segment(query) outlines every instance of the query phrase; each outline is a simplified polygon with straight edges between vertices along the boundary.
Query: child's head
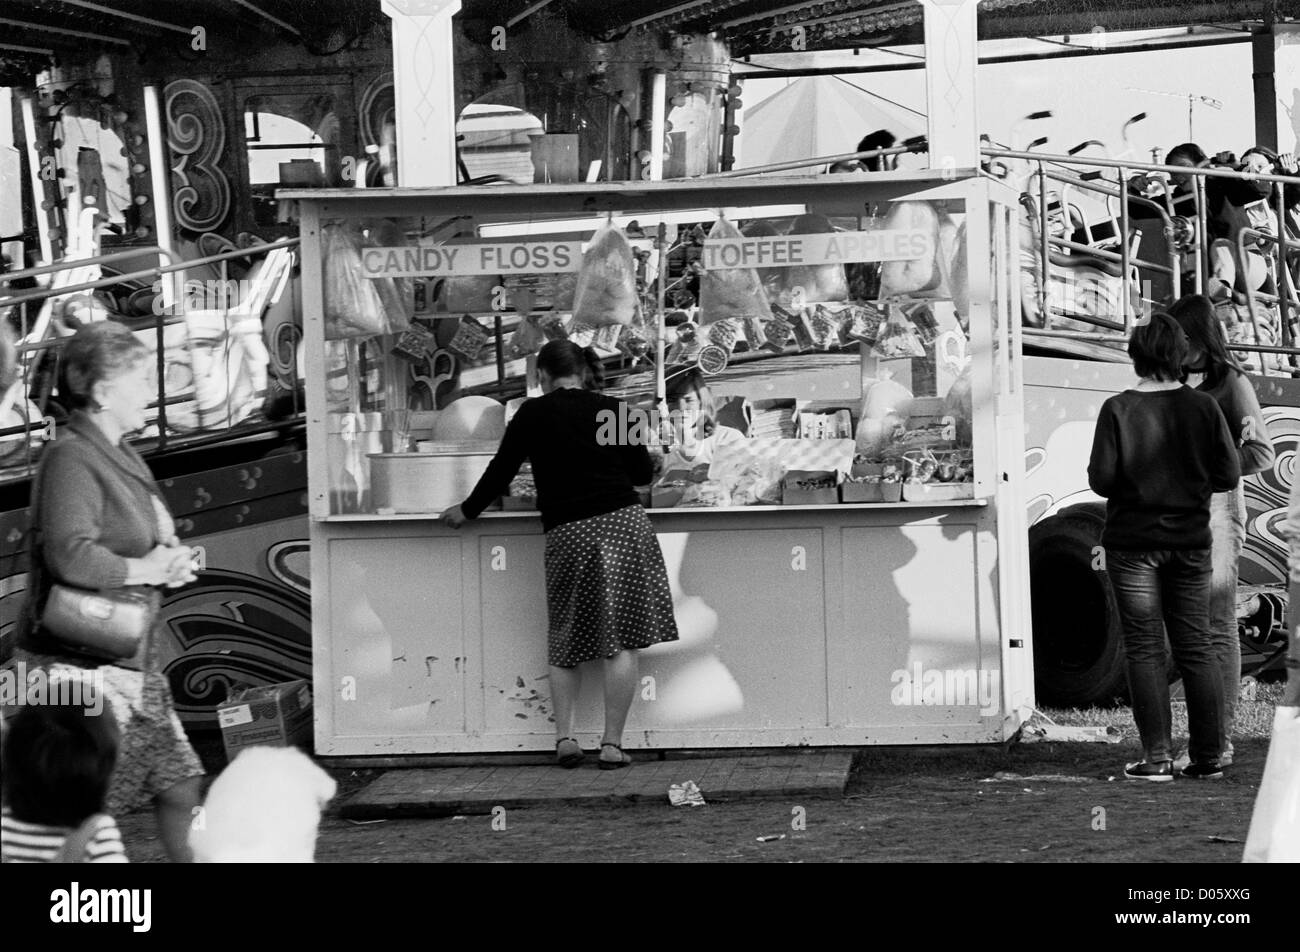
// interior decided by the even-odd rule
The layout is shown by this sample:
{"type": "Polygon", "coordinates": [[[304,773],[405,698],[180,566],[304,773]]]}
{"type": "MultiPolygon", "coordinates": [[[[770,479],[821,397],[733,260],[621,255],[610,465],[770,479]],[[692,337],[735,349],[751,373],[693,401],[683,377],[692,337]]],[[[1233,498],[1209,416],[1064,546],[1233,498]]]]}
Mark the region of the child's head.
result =
{"type": "Polygon", "coordinates": [[[75,827],[91,816],[101,812],[117,759],[119,746],[119,728],[107,703],[101,697],[98,703],[23,704],[7,721],[3,747],[4,799],[15,817],[24,822],[54,826],[75,827]]]}
{"type": "Polygon", "coordinates": [[[1183,373],[1182,367],[1188,351],[1187,337],[1174,318],[1163,312],[1154,312],[1148,322],[1137,325],[1132,332],[1128,346],[1128,353],[1133,362],[1136,373],[1140,378],[1171,382],[1182,379],[1183,373]]]}
{"type": "Polygon", "coordinates": [[[665,395],[670,413],[677,414],[682,429],[692,435],[711,436],[716,426],[714,418],[716,410],[711,392],[704,380],[703,375],[696,367],[667,378],[665,395]]]}

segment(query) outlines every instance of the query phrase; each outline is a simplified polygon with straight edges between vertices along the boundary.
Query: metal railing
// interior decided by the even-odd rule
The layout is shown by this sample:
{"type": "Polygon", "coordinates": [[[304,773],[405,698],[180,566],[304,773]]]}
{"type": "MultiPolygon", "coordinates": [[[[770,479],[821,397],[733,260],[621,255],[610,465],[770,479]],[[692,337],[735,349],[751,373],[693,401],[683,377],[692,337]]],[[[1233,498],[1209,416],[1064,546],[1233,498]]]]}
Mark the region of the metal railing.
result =
{"type": "MultiPolygon", "coordinates": [[[[192,400],[193,393],[167,395],[166,328],[186,321],[187,297],[186,272],[215,265],[220,269],[219,287],[224,291],[230,287],[229,261],[261,258],[276,250],[299,247],[299,238],[289,238],[197,258],[176,261],[174,253],[158,246],[138,246],[98,256],[61,261],[0,276],[0,291],[18,280],[45,277],[155,254],[169,263],[101,278],[59,286],[56,279],[47,287],[0,296],[0,317],[16,306],[19,310],[20,337],[17,347],[21,373],[8,394],[0,394],[0,407],[19,406],[23,424],[0,428],[0,439],[21,438],[26,449],[25,465],[29,474],[35,465],[33,447],[47,427],[44,417],[54,374],[47,369],[43,393],[33,393],[44,360],[60,351],[67,339],[51,333],[55,301],[101,289],[144,282],[151,288],[162,281],[163,309],[154,308],[152,324],[155,335],[157,382],[157,399],[148,405],[158,414],[149,425],[157,430],[157,449],[166,449],[171,435],[166,408],[192,400]],[[42,308],[36,321],[29,320],[32,305],[42,308]],[[163,278],[175,275],[174,287],[163,278]]],[[[290,422],[240,428],[240,434],[252,435],[294,424],[290,422]]],[[[220,309],[228,327],[234,305],[223,292],[220,309]]],[[[296,404],[297,372],[295,365],[291,372],[296,414],[303,412],[296,404]]],[[[147,316],[132,320],[128,315],[124,323],[147,322],[147,316]]],[[[269,302],[262,300],[258,318],[269,302]]],[[[204,441],[202,437],[187,443],[204,441]]]]}
{"type": "MultiPolygon", "coordinates": [[[[1186,288],[1203,294],[1212,265],[1205,182],[1211,178],[1273,183],[1272,211],[1281,230],[1287,227],[1284,185],[1300,186],[1300,176],[1249,173],[1220,168],[1193,168],[1107,158],[1092,158],[990,147],[979,149],[988,169],[1000,167],[999,179],[1013,179],[1008,161],[1026,162],[1031,170],[1014,184],[1031,213],[1039,314],[1034,319],[1022,309],[1024,332],[1029,337],[1124,345],[1136,318],[1134,286],[1145,290],[1138,296],[1144,312],[1158,304],[1172,303],[1186,288]],[[1069,286],[1061,256],[1080,258],[1077,264],[1118,265],[1116,313],[1100,315],[1075,311],[1055,313],[1049,299],[1053,281],[1069,286]],[[1103,198],[1113,223],[1117,249],[1072,240],[1068,230],[1072,205],[1067,194],[1071,189],[1103,198]],[[1150,260],[1137,254],[1131,212],[1136,206],[1152,212],[1165,242],[1164,260],[1150,260]],[[1191,178],[1192,216],[1176,214],[1170,180],[1177,174],[1191,178]],[[1129,173],[1152,173],[1165,180],[1163,193],[1153,198],[1130,191],[1129,173]],[[1156,276],[1168,278],[1171,301],[1155,301],[1148,290],[1156,276]],[[1061,318],[1092,326],[1097,330],[1061,329],[1052,325],[1061,318]],[[1057,206],[1066,231],[1057,235],[1050,216],[1057,206]],[[1053,204],[1049,182],[1062,186],[1053,204]],[[1115,179],[1103,178],[1107,169],[1116,171],[1115,179]],[[1184,266],[1184,251],[1195,250],[1184,266]],[[1111,212],[1109,203],[1118,202],[1118,211],[1111,212]]],[[[1287,255],[1300,252],[1300,244],[1291,238],[1283,242],[1253,229],[1241,229],[1234,250],[1238,272],[1243,273],[1248,262],[1241,247],[1247,235],[1274,247],[1274,271],[1280,288],[1276,295],[1255,288],[1244,293],[1257,341],[1228,343],[1231,349],[1242,352],[1286,355],[1294,372],[1300,373],[1300,349],[1291,322],[1291,312],[1300,313],[1300,280],[1288,269],[1287,255]],[[1278,308],[1280,345],[1260,344],[1260,304],[1278,308]]],[[[695,178],[734,178],[926,151],[925,140],[913,140],[887,149],[822,156],[700,176],[695,178]]],[[[1091,239],[1091,226],[1083,215],[1082,230],[1091,239]]]]}
{"type": "MultiPolygon", "coordinates": [[[[1190,231],[1190,240],[1182,243],[1194,251],[1190,290],[1204,294],[1212,265],[1210,256],[1215,240],[1210,237],[1205,184],[1211,178],[1273,183],[1270,208],[1279,229],[1287,229],[1285,185],[1300,185],[1300,177],[1242,172],[1220,168],[1198,168],[989,148],[980,150],[984,157],[1025,162],[1033,167],[1025,182],[1038,184],[1035,212],[1036,263],[1041,327],[1026,326],[1026,336],[1124,344],[1134,322],[1132,285],[1145,273],[1169,275],[1174,300],[1185,290],[1176,233],[1180,227],[1190,231]],[[1054,180],[1119,201],[1118,232],[1132,240],[1130,208],[1138,205],[1155,211],[1166,243],[1168,265],[1128,253],[1128,241],[1120,241],[1120,252],[1082,244],[1053,233],[1047,183],[1054,180]],[[1045,301],[1053,276],[1053,247],[1099,261],[1120,263],[1118,321],[1081,313],[1054,314],[1045,301]],[[1165,183],[1159,201],[1129,191],[1128,173],[1156,173],[1165,183]],[[1188,195],[1193,201],[1193,217],[1174,215],[1174,191],[1169,185],[1174,175],[1187,176],[1193,184],[1188,195]],[[1056,316],[1115,331],[1123,335],[1057,329],[1051,325],[1056,316]],[[1117,170],[1117,180],[1100,179],[1103,169],[1117,170]],[[1091,170],[1080,174],[1070,174],[1080,168],[1091,170]]],[[[1250,288],[1243,292],[1256,342],[1230,341],[1229,348],[1244,352],[1287,355],[1293,373],[1300,364],[1290,315],[1300,307],[1296,281],[1288,266],[1287,255],[1300,250],[1300,244],[1291,239],[1282,240],[1253,228],[1241,228],[1231,246],[1237,273],[1245,276],[1252,254],[1246,247],[1247,239],[1273,246],[1272,269],[1279,293],[1250,288]],[[1263,344],[1261,305],[1278,310],[1278,345],[1263,344]]],[[[1063,194],[1059,204],[1069,225],[1068,207],[1063,194]]],[[[1023,193],[1032,197],[1034,189],[1028,186],[1023,193]]]]}

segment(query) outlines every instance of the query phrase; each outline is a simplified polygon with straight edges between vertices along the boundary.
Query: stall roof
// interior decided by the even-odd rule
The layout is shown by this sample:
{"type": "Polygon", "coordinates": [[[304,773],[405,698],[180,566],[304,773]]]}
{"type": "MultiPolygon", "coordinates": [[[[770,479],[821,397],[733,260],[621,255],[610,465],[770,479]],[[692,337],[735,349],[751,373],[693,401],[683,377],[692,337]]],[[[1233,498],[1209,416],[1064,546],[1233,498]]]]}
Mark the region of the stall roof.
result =
{"type": "MultiPolygon", "coordinates": [[[[278,33],[322,54],[343,48],[377,22],[386,22],[379,0],[20,0],[6,0],[0,7],[0,83],[24,81],[49,62],[50,55],[84,54],[87,48],[130,46],[142,51],[163,41],[184,42],[195,25],[232,31],[251,40],[278,33]]],[[[918,0],[622,0],[463,0],[460,17],[516,29],[534,15],[562,16],[576,32],[595,38],[613,38],[637,29],[716,34],[727,41],[735,57],[790,50],[793,26],[802,26],[807,51],[921,42],[922,9],[918,0]]],[[[1099,26],[1110,32],[1211,25],[1240,32],[1246,22],[1262,20],[1270,7],[1280,20],[1300,16],[1300,0],[983,0],[980,7],[980,36],[985,39],[1088,34],[1099,26]]]]}

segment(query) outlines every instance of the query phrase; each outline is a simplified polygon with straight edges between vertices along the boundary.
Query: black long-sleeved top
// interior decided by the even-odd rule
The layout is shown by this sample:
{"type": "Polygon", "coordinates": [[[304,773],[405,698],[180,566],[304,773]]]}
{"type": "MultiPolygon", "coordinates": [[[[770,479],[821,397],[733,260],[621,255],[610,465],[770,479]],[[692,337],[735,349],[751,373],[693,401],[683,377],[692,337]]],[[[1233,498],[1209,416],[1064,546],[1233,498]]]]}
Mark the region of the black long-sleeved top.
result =
{"type": "Polygon", "coordinates": [[[1222,379],[1214,386],[1204,383],[1195,389],[1214,397],[1223,412],[1236,446],[1243,476],[1261,472],[1274,464],[1275,452],[1259,402],[1249,378],[1232,368],[1228,368],[1222,379]]]}
{"type": "Polygon", "coordinates": [[[1211,544],[1209,516],[1211,494],[1235,488],[1241,476],[1238,452],[1221,409],[1213,397],[1184,386],[1175,389],[1156,391],[1127,390],[1104,401],[1099,413],[1088,471],[1090,488],[1107,499],[1107,514],[1101,542],[1105,548],[1126,551],[1208,548],[1211,544]]]}
{"type": "Polygon", "coordinates": [[[652,461],[644,442],[633,443],[630,438],[638,438],[640,428],[632,426],[633,415],[622,401],[591,391],[563,388],[523,403],[508,426],[495,457],[461,508],[466,517],[475,518],[496,498],[504,493],[526,458],[531,464],[543,526],[547,531],[561,524],[608,513],[640,502],[635,486],[649,484],[653,478],[652,461]]]}

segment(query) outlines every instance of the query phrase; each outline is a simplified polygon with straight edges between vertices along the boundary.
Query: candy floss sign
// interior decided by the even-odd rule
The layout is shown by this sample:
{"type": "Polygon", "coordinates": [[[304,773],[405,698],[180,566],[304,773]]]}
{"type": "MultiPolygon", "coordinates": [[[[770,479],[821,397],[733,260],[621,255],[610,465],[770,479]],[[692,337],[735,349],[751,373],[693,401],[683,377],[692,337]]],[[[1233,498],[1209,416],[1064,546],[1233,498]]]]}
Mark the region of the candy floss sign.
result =
{"type": "Polygon", "coordinates": [[[365,277],[374,279],[425,276],[453,276],[530,274],[578,272],[582,261],[582,243],[578,241],[559,241],[555,242],[516,242],[367,248],[362,251],[362,272],[365,277]]]}
{"type": "Polygon", "coordinates": [[[868,261],[918,260],[932,257],[934,253],[933,236],[924,230],[877,230],[868,231],[753,238],[711,238],[704,241],[703,263],[706,270],[831,264],[868,261]]]}

